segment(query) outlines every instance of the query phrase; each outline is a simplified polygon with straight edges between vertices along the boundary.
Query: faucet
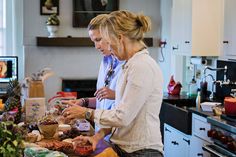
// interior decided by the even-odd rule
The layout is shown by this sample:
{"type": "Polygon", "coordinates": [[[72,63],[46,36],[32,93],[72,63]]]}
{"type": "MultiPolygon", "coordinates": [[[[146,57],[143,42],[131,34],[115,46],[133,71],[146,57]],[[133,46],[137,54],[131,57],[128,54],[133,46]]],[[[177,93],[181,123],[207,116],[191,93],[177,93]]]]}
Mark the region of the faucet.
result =
{"type": "Polygon", "coordinates": [[[210,97],[209,95],[210,100],[213,100],[214,98],[214,85],[216,84],[216,80],[214,78],[212,74],[207,74],[209,75],[204,76],[204,79],[209,76],[210,78],[211,76],[212,82],[212,87],[210,97]]]}
{"type": "MultiPolygon", "coordinates": [[[[206,78],[206,70],[208,69],[212,71],[219,71],[224,70],[224,77],[223,81],[226,82],[227,82],[227,66],[226,66],[223,68],[212,68],[208,66],[207,65],[204,69],[203,74],[204,72],[204,78],[206,78]]],[[[212,75],[212,77],[213,77],[213,76],[212,75]]]]}

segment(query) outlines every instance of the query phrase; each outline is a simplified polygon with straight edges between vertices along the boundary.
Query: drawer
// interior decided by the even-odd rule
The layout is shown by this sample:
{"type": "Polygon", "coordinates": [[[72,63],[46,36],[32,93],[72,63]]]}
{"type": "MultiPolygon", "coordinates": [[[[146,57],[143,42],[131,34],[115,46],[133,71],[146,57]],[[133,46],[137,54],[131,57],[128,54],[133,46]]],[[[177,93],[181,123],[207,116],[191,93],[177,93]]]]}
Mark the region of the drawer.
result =
{"type": "Polygon", "coordinates": [[[208,130],[210,130],[210,125],[211,124],[207,123],[207,119],[204,117],[203,117],[193,114],[192,121],[192,125],[193,123],[192,128],[193,126],[192,130],[192,134],[200,138],[209,142],[212,140],[207,136],[207,134],[208,130]]]}

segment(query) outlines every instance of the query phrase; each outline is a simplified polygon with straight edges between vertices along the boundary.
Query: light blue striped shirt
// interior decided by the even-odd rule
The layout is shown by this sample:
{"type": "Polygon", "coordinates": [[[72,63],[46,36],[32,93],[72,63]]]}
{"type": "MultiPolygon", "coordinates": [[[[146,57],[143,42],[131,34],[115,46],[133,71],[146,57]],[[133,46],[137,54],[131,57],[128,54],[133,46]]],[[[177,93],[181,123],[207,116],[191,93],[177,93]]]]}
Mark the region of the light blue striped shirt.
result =
{"type": "MultiPolygon", "coordinates": [[[[122,66],[124,62],[122,61],[120,61],[113,56],[109,55],[110,56],[104,56],[102,62],[101,62],[98,76],[97,83],[97,89],[104,87],[105,83],[106,75],[109,70],[113,59],[113,68],[114,72],[111,76],[110,82],[109,83],[107,87],[112,90],[115,90],[116,86],[116,83],[118,78],[121,73],[122,66]]],[[[115,100],[105,99],[104,99],[100,101],[97,98],[96,103],[96,109],[101,109],[108,110],[112,109],[115,105],[115,100]]],[[[95,131],[97,132],[100,128],[97,126],[95,126],[95,131]]]]}

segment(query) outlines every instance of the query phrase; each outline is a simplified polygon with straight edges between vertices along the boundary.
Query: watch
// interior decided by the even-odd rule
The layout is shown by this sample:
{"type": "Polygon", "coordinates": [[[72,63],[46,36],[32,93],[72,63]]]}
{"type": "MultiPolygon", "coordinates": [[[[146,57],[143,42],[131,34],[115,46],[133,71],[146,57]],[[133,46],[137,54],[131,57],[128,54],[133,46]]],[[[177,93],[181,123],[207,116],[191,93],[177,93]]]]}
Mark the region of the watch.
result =
{"type": "Polygon", "coordinates": [[[85,119],[87,120],[91,120],[93,110],[89,109],[87,109],[85,113],[85,119]]]}

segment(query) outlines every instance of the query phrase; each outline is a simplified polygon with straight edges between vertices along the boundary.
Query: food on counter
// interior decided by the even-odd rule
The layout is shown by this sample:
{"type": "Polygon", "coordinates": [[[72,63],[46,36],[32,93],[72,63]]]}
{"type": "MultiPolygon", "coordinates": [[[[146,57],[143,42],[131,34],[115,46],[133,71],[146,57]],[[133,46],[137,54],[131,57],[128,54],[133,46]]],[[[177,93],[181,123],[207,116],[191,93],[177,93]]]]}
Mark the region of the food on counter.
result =
{"type": "Polygon", "coordinates": [[[37,144],[41,147],[43,147],[51,150],[60,151],[67,153],[72,153],[73,151],[73,147],[72,143],[69,143],[64,141],[54,140],[56,139],[46,140],[46,139],[39,142],[35,143],[37,144]]]}
{"type": "Polygon", "coordinates": [[[38,136],[37,135],[32,133],[28,133],[25,137],[25,141],[34,143],[35,142],[37,141],[38,136]]]}
{"type": "Polygon", "coordinates": [[[217,107],[213,107],[213,112],[214,116],[222,116],[220,115],[225,113],[225,110],[223,106],[215,106],[217,107]]]}
{"type": "Polygon", "coordinates": [[[67,131],[71,129],[71,126],[67,124],[59,124],[58,131],[67,131]]]}
{"type": "Polygon", "coordinates": [[[33,130],[33,131],[29,133],[25,136],[25,140],[28,142],[33,142],[34,144],[34,142],[42,140],[43,137],[42,136],[38,130],[33,130]]]}
{"type": "Polygon", "coordinates": [[[62,141],[65,142],[73,144],[73,139],[71,138],[69,138],[62,141]]]}
{"type": "Polygon", "coordinates": [[[93,149],[91,143],[82,141],[77,141],[73,143],[74,149],[74,153],[77,155],[83,156],[87,156],[91,154],[93,151],[93,149]]]}
{"type": "Polygon", "coordinates": [[[25,156],[28,157],[44,156],[45,156],[50,152],[47,148],[37,147],[27,147],[29,148],[25,148],[24,153],[25,156]]]}
{"type": "Polygon", "coordinates": [[[46,138],[52,138],[55,134],[58,128],[58,122],[52,117],[54,116],[48,115],[44,117],[40,120],[39,119],[38,126],[38,127],[41,133],[46,138]]]}
{"type": "Polygon", "coordinates": [[[62,132],[62,134],[59,134],[59,138],[62,140],[69,138],[74,138],[82,134],[80,132],[77,128],[72,127],[74,128],[72,128],[69,130],[62,132]]]}
{"type": "Polygon", "coordinates": [[[39,119],[39,124],[42,125],[48,125],[57,124],[59,123],[55,120],[53,116],[49,115],[48,115],[44,117],[40,120],[39,119]]]}
{"type": "Polygon", "coordinates": [[[29,147],[25,149],[24,152],[25,157],[66,157],[68,156],[64,154],[64,153],[56,151],[51,151],[46,148],[38,147],[29,147]]]}

